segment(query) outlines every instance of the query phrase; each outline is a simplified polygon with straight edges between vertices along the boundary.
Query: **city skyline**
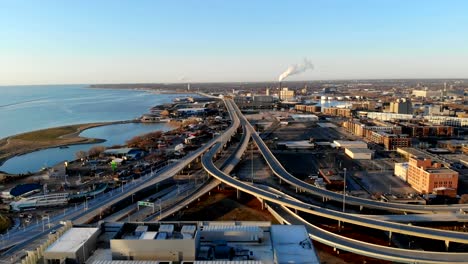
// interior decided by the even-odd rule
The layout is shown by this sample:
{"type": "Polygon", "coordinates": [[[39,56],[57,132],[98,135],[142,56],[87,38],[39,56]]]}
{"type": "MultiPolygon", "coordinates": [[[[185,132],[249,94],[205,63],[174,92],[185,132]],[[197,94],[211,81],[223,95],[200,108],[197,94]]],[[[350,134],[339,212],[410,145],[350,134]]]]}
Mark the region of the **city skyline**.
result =
{"type": "Polygon", "coordinates": [[[464,34],[468,20],[464,13],[468,4],[461,1],[440,2],[436,1],[361,1],[357,2],[335,1],[296,1],[287,5],[265,1],[228,3],[185,1],[158,2],[144,1],[137,5],[128,1],[102,1],[98,3],[84,1],[71,4],[58,1],[16,1],[2,4],[0,11],[0,57],[0,85],[58,84],[218,82],[240,82],[273,81],[291,65],[296,64],[307,58],[315,65],[314,69],[287,78],[286,80],[368,79],[467,78],[468,58],[468,37],[464,34]]]}

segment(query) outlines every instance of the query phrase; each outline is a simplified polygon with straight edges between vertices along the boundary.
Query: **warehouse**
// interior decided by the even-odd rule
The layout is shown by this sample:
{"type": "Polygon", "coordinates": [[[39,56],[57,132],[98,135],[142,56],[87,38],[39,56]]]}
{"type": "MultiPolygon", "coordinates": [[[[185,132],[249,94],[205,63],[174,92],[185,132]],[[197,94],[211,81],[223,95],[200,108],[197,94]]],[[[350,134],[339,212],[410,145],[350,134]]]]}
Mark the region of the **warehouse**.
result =
{"type": "Polygon", "coordinates": [[[349,156],[350,158],[360,160],[371,160],[373,156],[373,151],[366,148],[346,148],[345,150],[345,154],[349,156]]]}

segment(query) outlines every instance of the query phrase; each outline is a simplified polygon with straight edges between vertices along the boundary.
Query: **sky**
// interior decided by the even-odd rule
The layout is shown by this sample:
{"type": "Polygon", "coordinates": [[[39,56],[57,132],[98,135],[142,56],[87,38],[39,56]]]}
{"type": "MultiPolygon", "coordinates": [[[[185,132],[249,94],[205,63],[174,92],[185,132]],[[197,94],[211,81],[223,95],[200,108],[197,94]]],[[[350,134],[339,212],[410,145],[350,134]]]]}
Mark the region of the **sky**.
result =
{"type": "Polygon", "coordinates": [[[172,0],[156,1],[82,0],[78,1],[48,0],[6,0],[0,2],[0,85],[49,84],[140,83],[182,82],[182,78],[191,82],[276,81],[279,75],[290,66],[307,58],[315,65],[314,69],[286,78],[293,80],[416,78],[468,78],[468,1],[394,0],[339,0],[273,1],[172,0]]]}

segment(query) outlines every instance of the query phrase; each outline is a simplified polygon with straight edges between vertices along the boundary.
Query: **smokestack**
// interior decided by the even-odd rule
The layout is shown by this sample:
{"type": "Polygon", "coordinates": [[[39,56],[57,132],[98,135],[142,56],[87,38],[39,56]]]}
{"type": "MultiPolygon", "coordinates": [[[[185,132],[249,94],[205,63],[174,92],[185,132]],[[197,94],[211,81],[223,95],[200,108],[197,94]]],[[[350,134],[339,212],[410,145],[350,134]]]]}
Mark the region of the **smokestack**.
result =
{"type": "Polygon", "coordinates": [[[279,90],[283,89],[282,88],[282,82],[280,80],[279,85],[279,90]]]}

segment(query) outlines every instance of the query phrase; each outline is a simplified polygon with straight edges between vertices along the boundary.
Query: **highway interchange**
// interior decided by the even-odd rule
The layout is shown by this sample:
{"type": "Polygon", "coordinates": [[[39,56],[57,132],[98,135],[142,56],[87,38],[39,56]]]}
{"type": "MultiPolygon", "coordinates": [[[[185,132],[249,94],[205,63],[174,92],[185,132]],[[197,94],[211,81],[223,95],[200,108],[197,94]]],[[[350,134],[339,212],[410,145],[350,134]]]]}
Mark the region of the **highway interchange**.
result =
{"type": "MultiPolygon", "coordinates": [[[[462,263],[468,261],[468,253],[431,252],[425,251],[409,250],[379,246],[351,239],[326,231],[306,222],[288,208],[340,221],[368,227],[390,232],[399,233],[445,241],[447,246],[451,242],[468,244],[468,234],[464,233],[427,228],[397,223],[397,221],[411,221],[411,215],[401,215],[399,220],[391,221],[391,214],[386,218],[347,213],[326,209],[305,203],[288,196],[259,188],[233,178],[229,174],[239,161],[251,137],[273,172],[276,176],[300,190],[331,200],[342,201],[342,195],[319,188],[301,181],[288,173],[276,159],[261,138],[246,119],[231,99],[224,99],[232,121],[230,127],[221,135],[211,140],[199,149],[191,153],[176,163],[170,164],[158,172],[143,177],[138,181],[123,188],[120,194],[107,193],[89,201],[86,208],[69,209],[61,215],[49,219],[51,228],[44,228],[43,233],[41,224],[31,226],[24,230],[11,233],[6,242],[17,245],[2,254],[7,256],[24,248],[32,239],[59,227],[61,220],[72,220],[76,223],[84,223],[98,215],[105,208],[122,200],[150,186],[172,177],[192,162],[197,161],[201,155],[201,161],[204,168],[213,178],[208,184],[197,190],[188,198],[181,201],[176,205],[164,211],[163,217],[174,213],[183,208],[222,182],[244,192],[252,194],[275,209],[284,213],[285,223],[300,223],[306,225],[313,239],[336,248],[359,254],[382,259],[410,263],[462,263]],[[213,162],[213,157],[219,153],[235,133],[240,126],[243,130],[242,139],[235,151],[223,164],[223,170],[218,169],[213,162]]],[[[346,203],[353,205],[390,211],[431,214],[438,212],[450,212],[455,215],[459,210],[467,210],[467,205],[435,206],[407,205],[387,203],[355,197],[347,196],[346,203]]],[[[146,220],[159,220],[154,217],[146,220]]],[[[431,220],[430,215],[424,219],[431,220]]]]}

